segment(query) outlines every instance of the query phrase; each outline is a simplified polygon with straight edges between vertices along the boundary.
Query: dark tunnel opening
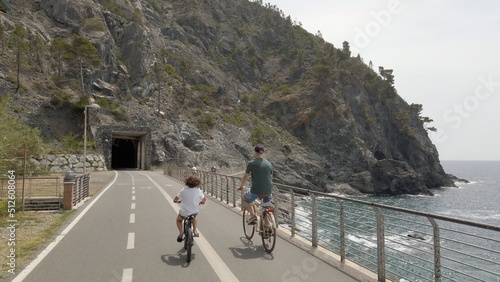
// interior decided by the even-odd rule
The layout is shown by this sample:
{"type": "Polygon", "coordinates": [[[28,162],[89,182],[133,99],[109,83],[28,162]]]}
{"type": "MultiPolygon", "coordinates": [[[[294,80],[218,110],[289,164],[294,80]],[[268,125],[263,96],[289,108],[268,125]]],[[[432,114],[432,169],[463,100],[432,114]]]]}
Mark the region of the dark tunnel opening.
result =
{"type": "Polygon", "coordinates": [[[116,138],[113,139],[112,152],[111,161],[112,159],[112,165],[111,163],[113,169],[118,169],[137,168],[137,140],[126,139],[116,138]]]}

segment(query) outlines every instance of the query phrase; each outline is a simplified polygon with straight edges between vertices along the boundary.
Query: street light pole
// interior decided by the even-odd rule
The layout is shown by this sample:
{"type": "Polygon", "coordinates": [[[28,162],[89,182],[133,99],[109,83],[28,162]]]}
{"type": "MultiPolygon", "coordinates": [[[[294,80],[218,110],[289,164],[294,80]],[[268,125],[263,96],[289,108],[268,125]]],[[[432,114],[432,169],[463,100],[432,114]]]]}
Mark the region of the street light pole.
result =
{"type": "Polygon", "coordinates": [[[84,111],[84,144],[83,163],[83,175],[87,174],[86,173],[86,161],[87,137],[87,116],[88,108],[99,108],[101,107],[97,104],[93,103],[86,105],[84,111]]]}

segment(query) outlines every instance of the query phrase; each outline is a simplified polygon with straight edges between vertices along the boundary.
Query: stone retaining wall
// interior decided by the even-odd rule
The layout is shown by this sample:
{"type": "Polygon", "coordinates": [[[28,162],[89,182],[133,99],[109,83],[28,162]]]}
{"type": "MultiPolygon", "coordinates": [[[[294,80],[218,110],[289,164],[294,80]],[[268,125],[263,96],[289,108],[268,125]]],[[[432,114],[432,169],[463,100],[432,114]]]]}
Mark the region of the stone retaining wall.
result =
{"type": "MultiPolygon", "coordinates": [[[[31,165],[51,172],[58,173],[72,171],[79,173],[83,173],[83,155],[67,154],[59,154],[55,155],[47,155],[36,157],[31,157],[31,165]]],[[[107,171],[104,156],[100,154],[87,154],[86,167],[86,172],[99,171],[107,171]]]]}

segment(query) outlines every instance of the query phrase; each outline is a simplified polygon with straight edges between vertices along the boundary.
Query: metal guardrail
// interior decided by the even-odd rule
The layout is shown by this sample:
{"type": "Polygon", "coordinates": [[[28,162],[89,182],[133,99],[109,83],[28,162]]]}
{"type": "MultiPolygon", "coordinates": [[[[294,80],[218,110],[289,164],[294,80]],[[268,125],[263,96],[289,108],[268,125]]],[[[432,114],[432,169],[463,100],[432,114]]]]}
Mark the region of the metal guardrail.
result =
{"type": "MultiPolygon", "coordinates": [[[[407,209],[388,206],[340,196],[333,195],[275,183],[273,200],[275,207],[275,213],[281,228],[289,229],[293,236],[300,236],[310,241],[312,246],[321,246],[339,255],[342,262],[349,260],[377,274],[379,281],[482,281],[488,282],[500,281],[500,227],[407,209]]],[[[204,192],[234,207],[239,206],[240,196],[236,190],[239,186],[241,178],[202,171],[195,172],[203,179],[202,188],[204,192]]],[[[181,181],[192,174],[191,170],[166,165],[163,172],[181,181]]]]}
{"type": "Polygon", "coordinates": [[[90,175],[88,172],[87,174],[75,177],[75,184],[73,188],[73,206],[82,201],[89,196],[89,185],[90,175]]]}

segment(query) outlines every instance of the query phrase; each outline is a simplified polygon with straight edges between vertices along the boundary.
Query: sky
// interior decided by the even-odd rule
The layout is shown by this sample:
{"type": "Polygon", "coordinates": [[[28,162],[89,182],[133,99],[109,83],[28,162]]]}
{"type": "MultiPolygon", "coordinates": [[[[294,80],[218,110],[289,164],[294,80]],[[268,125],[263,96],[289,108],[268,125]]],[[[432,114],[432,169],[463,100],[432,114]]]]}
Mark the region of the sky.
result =
{"type": "Polygon", "coordinates": [[[378,66],[394,70],[395,86],[400,96],[409,104],[423,104],[422,116],[431,118],[434,122],[429,125],[438,128],[436,133],[429,131],[429,136],[438,149],[441,160],[500,160],[500,1],[486,0],[479,1],[459,0],[312,0],[305,1],[293,0],[264,0],[264,3],[275,5],[293,20],[302,23],[302,27],[314,35],[320,32],[324,40],[331,43],[337,48],[341,48],[344,41],[349,42],[352,56],[360,55],[367,64],[372,61],[374,68],[378,73],[378,66]]]}

